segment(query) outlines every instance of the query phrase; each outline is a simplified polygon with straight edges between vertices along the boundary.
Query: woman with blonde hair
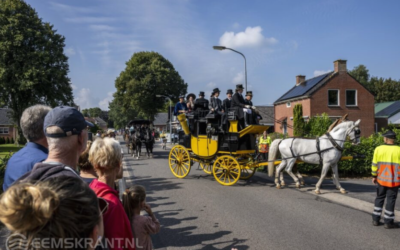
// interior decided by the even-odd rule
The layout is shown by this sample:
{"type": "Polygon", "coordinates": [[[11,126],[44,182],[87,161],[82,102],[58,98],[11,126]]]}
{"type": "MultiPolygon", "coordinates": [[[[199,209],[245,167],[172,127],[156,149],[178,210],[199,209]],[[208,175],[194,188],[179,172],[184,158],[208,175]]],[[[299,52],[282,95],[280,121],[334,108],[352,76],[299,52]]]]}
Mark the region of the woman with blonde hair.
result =
{"type": "Polygon", "coordinates": [[[74,177],[63,176],[59,176],[35,183],[19,183],[12,186],[1,196],[0,203],[0,221],[12,232],[6,243],[8,249],[90,249],[94,249],[97,243],[99,243],[103,234],[103,226],[102,213],[107,211],[108,205],[106,201],[97,198],[94,192],[90,189],[86,183],[79,181],[74,177]],[[81,244],[75,244],[75,242],[84,242],[81,244]]]}
{"type": "Polygon", "coordinates": [[[123,205],[126,213],[131,223],[133,230],[135,237],[136,235],[138,245],[142,247],[141,249],[146,250],[153,250],[150,234],[155,234],[159,232],[160,228],[160,223],[155,217],[149,205],[145,202],[146,198],[146,189],[142,186],[138,185],[130,188],[126,190],[123,194],[123,205]],[[145,210],[149,216],[141,216],[140,214],[141,210],[145,210]]]}
{"type": "Polygon", "coordinates": [[[134,243],[135,244],[129,220],[119,199],[118,192],[114,188],[116,179],[122,178],[122,158],[121,147],[118,141],[117,141],[112,138],[107,137],[103,139],[96,139],[93,143],[89,152],[89,161],[93,166],[98,176],[98,179],[94,179],[89,186],[95,192],[97,196],[103,198],[109,202],[109,211],[103,215],[104,227],[104,236],[108,242],[113,242],[114,244],[109,246],[111,250],[118,249],[135,249],[134,243]]]}

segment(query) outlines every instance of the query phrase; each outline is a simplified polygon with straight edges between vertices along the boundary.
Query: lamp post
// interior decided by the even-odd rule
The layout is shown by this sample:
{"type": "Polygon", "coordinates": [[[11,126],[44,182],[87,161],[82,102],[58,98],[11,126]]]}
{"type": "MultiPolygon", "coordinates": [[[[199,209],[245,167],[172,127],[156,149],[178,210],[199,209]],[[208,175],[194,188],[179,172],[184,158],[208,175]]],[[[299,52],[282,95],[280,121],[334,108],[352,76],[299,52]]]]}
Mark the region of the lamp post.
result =
{"type": "Polygon", "coordinates": [[[172,145],[172,115],[171,104],[172,100],[167,96],[161,95],[156,95],[156,97],[163,97],[168,99],[169,101],[169,105],[170,121],[170,142],[172,145]]]}
{"type": "Polygon", "coordinates": [[[224,46],[213,46],[213,49],[218,50],[227,50],[225,49],[233,51],[243,56],[245,63],[245,90],[247,93],[247,65],[246,58],[243,53],[240,52],[236,50],[229,48],[228,48],[224,46]]]}

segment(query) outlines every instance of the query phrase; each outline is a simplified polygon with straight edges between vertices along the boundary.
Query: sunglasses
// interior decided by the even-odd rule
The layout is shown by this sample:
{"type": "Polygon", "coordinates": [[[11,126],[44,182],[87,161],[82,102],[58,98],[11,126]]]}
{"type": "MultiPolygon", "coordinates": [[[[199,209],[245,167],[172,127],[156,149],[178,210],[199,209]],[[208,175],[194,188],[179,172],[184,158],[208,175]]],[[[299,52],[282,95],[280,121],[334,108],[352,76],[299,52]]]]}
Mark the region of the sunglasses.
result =
{"type": "Polygon", "coordinates": [[[107,212],[109,205],[109,204],[104,198],[98,197],[98,202],[99,208],[101,212],[101,215],[105,214],[107,212]]]}

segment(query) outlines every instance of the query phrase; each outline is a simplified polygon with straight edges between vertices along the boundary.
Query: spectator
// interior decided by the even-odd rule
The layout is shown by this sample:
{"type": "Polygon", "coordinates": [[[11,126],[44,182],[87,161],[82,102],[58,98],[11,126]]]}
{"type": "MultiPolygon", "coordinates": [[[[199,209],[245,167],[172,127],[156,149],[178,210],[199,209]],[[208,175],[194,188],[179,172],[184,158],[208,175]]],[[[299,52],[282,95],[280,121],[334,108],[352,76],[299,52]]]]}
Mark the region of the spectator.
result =
{"type": "Polygon", "coordinates": [[[114,189],[114,185],[117,178],[122,178],[122,158],[121,147],[118,141],[111,138],[106,138],[102,139],[98,139],[94,141],[89,152],[89,160],[98,174],[98,179],[94,179],[91,183],[90,186],[97,196],[103,198],[109,202],[109,211],[103,215],[104,225],[104,234],[105,238],[112,242],[116,242],[117,239],[123,239],[119,245],[110,246],[110,249],[134,249],[134,240],[128,217],[125,212],[122,204],[119,199],[118,192],[114,189]]]}
{"type": "Polygon", "coordinates": [[[92,165],[89,161],[89,153],[92,143],[92,141],[88,141],[87,146],[84,152],[80,155],[78,165],[80,171],[80,175],[83,180],[88,184],[89,184],[95,179],[98,177],[92,165]]]}
{"type": "MultiPolygon", "coordinates": [[[[106,201],[98,199],[92,190],[83,182],[76,182],[76,178],[63,176],[59,176],[45,181],[34,184],[30,183],[19,183],[12,186],[1,196],[0,203],[0,221],[11,231],[11,235],[5,244],[12,244],[15,248],[22,248],[28,241],[33,244],[29,246],[23,248],[25,249],[68,249],[68,243],[75,245],[70,249],[94,249],[97,242],[100,242],[103,232],[103,222],[101,214],[106,212],[108,206],[106,201]],[[55,246],[59,241],[65,244],[55,246]],[[78,245],[73,243],[75,242],[82,242],[78,245]],[[11,238],[14,233],[17,237],[11,238]]],[[[7,248],[14,249],[8,245],[7,248]]]]}
{"type": "Polygon", "coordinates": [[[153,248],[150,236],[150,234],[155,234],[159,232],[160,228],[160,223],[155,217],[149,205],[145,202],[146,196],[146,192],[144,186],[134,186],[126,190],[123,194],[123,204],[124,208],[132,227],[134,234],[136,237],[138,246],[141,246],[143,250],[152,250],[153,248]],[[141,216],[140,214],[141,210],[145,210],[149,216],[141,216]]]}
{"type": "Polygon", "coordinates": [[[43,125],[45,117],[51,109],[50,107],[42,105],[35,105],[24,110],[20,122],[22,131],[28,142],[25,147],[17,152],[9,159],[5,173],[3,186],[3,190],[6,191],[12,183],[31,170],[36,163],[44,161],[47,157],[48,153],[48,144],[43,131],[43,125]]]}
{"type": "Polygon", "coordinates": [[[35,164],[31,172],[28,173],[21,177],[24,181],[35,180],[44,180],[53,177],[63,175],[79,177],[78,173],[76,171],[78,161],[81,154],[86,148],[88,135],[87,126],[92,126],[94,125],[86,121],[81,113],[75,108],[65,106],[61,106],[53,109],[46,115],[44,123],[44,131],[47,138],[49,149],[49,154],[47,158],[44,162],[35,164]]]}

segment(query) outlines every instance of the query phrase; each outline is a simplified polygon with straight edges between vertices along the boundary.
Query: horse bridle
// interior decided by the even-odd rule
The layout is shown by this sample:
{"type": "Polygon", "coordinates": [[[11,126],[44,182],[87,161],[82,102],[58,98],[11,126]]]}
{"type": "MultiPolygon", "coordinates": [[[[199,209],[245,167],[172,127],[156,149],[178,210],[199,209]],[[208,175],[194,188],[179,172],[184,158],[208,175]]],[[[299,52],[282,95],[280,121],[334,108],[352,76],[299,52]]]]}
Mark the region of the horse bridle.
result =
{"type": "MultiPolygon", "coordinates": [[[[350,140],[354,143],[356,143],[359,138],[361,137],[361,133],[360,129],[356,126],[354,126],[347,131],[350,131],[346,133],[350,138],[350,140]],[[354,135],[353,137],[350,133],[354,130],[354,135]]],[[[335,148],[342,152],[344,149],[344,148],[340,146],[337,142],[338,141],[347,141],[345,140],[337,140],[332,137],[329,132],[325,133],[325,134],[328,138],[332,144],[334,148],[335,148]]]]}

